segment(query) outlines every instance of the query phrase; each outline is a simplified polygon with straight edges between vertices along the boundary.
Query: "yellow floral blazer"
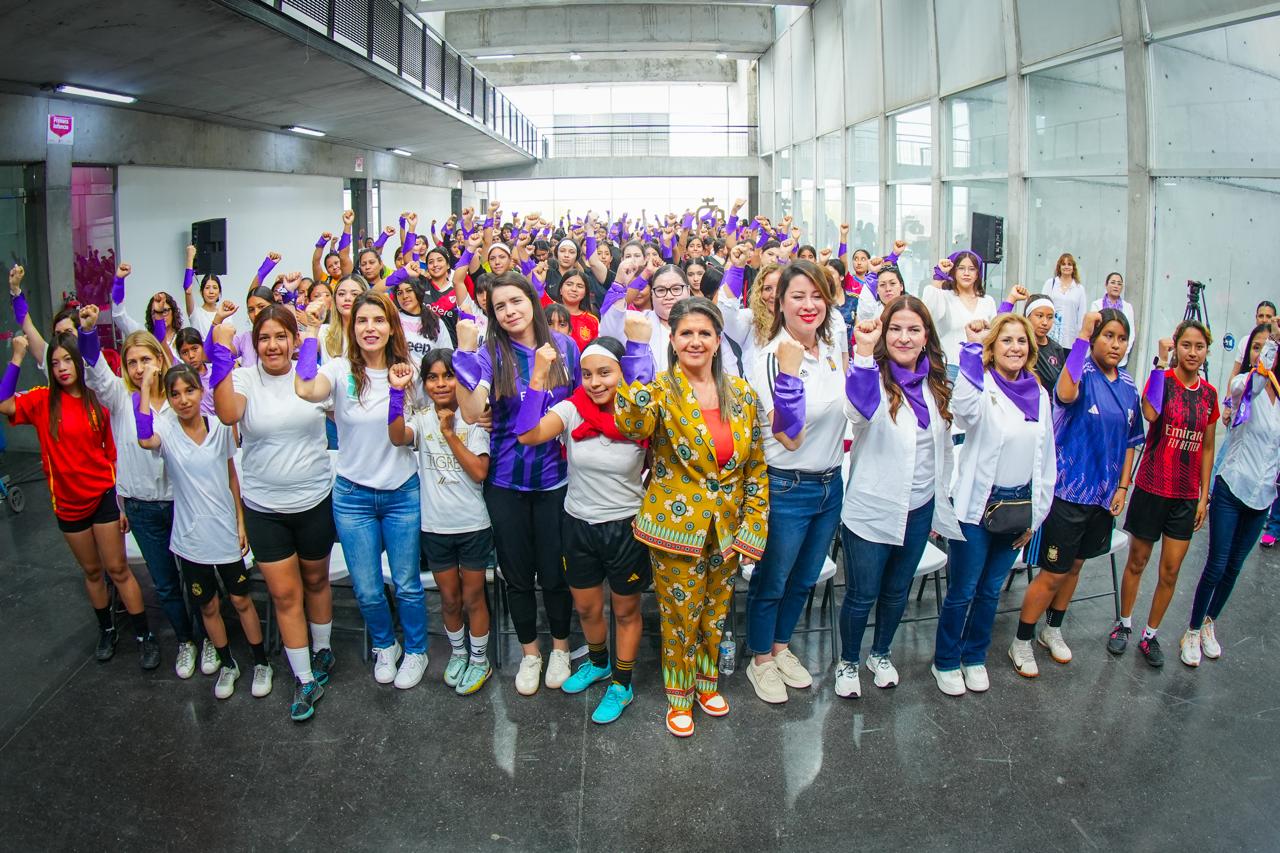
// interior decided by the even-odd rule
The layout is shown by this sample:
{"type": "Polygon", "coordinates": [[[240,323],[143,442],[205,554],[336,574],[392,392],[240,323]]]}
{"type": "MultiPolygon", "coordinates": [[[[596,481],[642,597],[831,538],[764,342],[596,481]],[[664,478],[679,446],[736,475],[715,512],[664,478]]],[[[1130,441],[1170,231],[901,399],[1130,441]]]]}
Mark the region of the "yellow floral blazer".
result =
{"type": "Polygon", "coordinates": [[[761,433],[757,423],[758,398],[747,382],[737,377],[727,377],[738,396],[738,402],[721,401],[729,407],[729,422],[734,438],[733,455],[722,470],[717,463],[711,437],[692,389],[677,364],[674,381],[664,370],[649,384],[637,382],[619,386],[615,403],[615,422],[621,432],[633,441],[651,440],[654,461],[648,489],[634,524],[635,538],[654,548],[674,554],[701,555],[709,529],[714,528],[722,554],[734,550],[753,561],[762,558],[767,534],[768,480],[761,433]]]}

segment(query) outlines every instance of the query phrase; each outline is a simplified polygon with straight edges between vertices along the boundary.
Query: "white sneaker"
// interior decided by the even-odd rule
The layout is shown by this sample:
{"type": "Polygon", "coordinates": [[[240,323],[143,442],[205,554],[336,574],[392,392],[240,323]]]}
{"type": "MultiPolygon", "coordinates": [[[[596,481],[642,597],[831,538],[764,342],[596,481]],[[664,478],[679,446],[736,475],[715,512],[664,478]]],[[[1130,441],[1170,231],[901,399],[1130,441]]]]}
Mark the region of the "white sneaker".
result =
{"type": "Polygon", "coordinates": [[[401,689],[410,689],[417,685],[422,679],[428,667],[428,655],[424,653],[408,653],[404,656],[394,680],[395,687],[401,689]]]}
{"type": "Polygon", "coordinates": [[[1033,678],[1040,675],[1030,640],[1019,640],[1015,639],[1008,650],[1008,656],[1013,663],[1017,672],[1024,677],[1033,678]]]}
{"type": "Polygon", "coordinates": [[[221,662],[218,656],[217,649],[210,640],[206,638],[202,644],[200,659],[200,669],[203,675],[208,676],[212,676],[218,673],[221,667],[221,662]]]}
{"type": "Polygon", "coordinates": [[[193,642],[187,641],[178,644],[175,666],[175,672],[179,678],[185,680],[193,677],[196,665],[196,648],[193,642]]]}
{"type": "Polygon", "coordinates": [[[783,683],[788,687],[800,689],[807,688],[812,685],[812,676],[804,665],[790,649],[786,648],[774,655],[773,659],[783,683]]]}
{"type": "Polygon", "coordinates": [[[397,673],[396,669],[401,656],[401,648],[398,642],[393,642],[392,646],[387,648],[377,648],[373,650],[375,656],[374,675],[376,682],[380,684],[392,683],[396,679],[397,673]]]}
{"type": "Polygon", "coordinates": [[[945,694],[951,696],[961,696],[965,694],[967,688],[960,669],[944,671],[939,671],[935,665],[931,665],[931,671],[940,690],[945,694]]]}
{"type": "Polygon", "coordinates": [[[1051,656],[1057,663],[1064,664],[1070,663],[1073,657],[1072,652],[1063,639],[1060,627],[1052,627],[1046,626],[1040,630],[1037,639],[1039,644],[1049,649],[1051,656]]]}
{"type": "Polygon", "coordinates": [[[838,665],[835,676],[834,690],[837,696],[844,698],[859,698],[861,694],[858,665],[842,660],[838,665]]]}
{"type": "Polygon", "coordinates": [[[261,698],[269,695],[272,689],[273,677],[273,669],[268,663],[267,665],[255,665],[253,675],[251,690],[252,695],[257,698],[261,698]]]}
{"type": "Polygon", "coordinates": [[[539,655],[523,655],[515,680],[515,685],[518,693],[525,696],[530,696],[536,693],[540,683],[543,658],[539,655]]]}
{"type": "Polygon", "coordinates": [[[962,666],[961,671],[965,687],[972,692],[986,692],[990,687],[989,677],[985,665],[962,666]]]}
{"type": "Polygon", "coordinates": [[[746,667],[747,678],[753,687],[757,696],[764,702],[772,704],[780,704],[788,701],[787,687],[775,661],[770,660],[758,665],[753,658],[746,667]]]}
{"type": "Polygon", "coordinates": [[[568,651],[553,649],[550,654],[545,673],[545,685],[550,689],[559,689],[572,674],[571,665],[571,657],[568,651]]]}
{"type": "Polygon", "coordinates": [[[1215,624],[1212,619],[1206,618],[1202,626],[1200,633],[1200,645],[1204,656],[1213,659],[1218,659],[1222,653],[1221,647],[1216,637],[1215,624]]]}
{"type": "Polygon", "coordinates": [[[214,689],[214,694],[217,699],[224,700],[229,698],[233,695],[236,681],[240,675],[239,666],[231,667],[224,666],[220,668],[214,689]]]}
{"type": "Polygon", "coordinates": [[[865,661],[865,665],[874,675],[874,683],[876,687],[883,689],[894,687],[899,683],[899,674],[891,662],[889,656],[868,655],[865,661]]]}
{"type": "Polygon", "coordinates": [[[1186,665],[1192,667],[1198,667],[1201,662],[1202,641],[1200,632],[1187,630],[1180,642],[1180,659],[1186,665]]]}

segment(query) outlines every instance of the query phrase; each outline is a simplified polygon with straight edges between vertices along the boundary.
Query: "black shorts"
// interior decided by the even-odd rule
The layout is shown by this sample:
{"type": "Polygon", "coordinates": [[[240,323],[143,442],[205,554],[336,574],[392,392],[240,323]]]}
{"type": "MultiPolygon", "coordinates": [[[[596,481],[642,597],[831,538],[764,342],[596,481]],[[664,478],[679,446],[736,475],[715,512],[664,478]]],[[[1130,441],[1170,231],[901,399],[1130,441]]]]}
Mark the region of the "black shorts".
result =
{"type": "Polygon", "coordinates": [[[607,578],[611,592],[621,595],[640,594],[650,585],[652,577],[649,549],[633,537],[633,518],[592,524],[566,514],[562,518],[561,534],[567,584],[573,589],[586,589],[602,585],[607,578]]]}
{"type": "Polygon", "coordinates": [[[247,539],[255,560],[261,562],[277,562],[297,555],[301,560],[317,561],[329,556],[336,538],[331,495],[326,495],[323,501],[310,509],[294,513],[261,512],[245,505],[244,512],[247,539]]]}
{"type": "Polygon", "coordinates": [[[1158,541],[1163,536],[1175,540],[1188,541],[1193,538],[1197,499],[1169,498],[1153,494],[1135,486],[1130,501],[1124,529],[1135,537],[1148,542],[1158,541]]]}
{"type": "Polygon", "coordinates": [[[212,600],[218,593],[218,577],[220,577],[228,595],[244,596],[249,594],[251,569],[247,569],[243,560],[221,564],[200,564],[178,557],[183,579],[191,599],[200,604],[204,604],[212,600]]]}
{"type": "Polygon", "coordinates": [[[450,570],[456,568],[471,571],[484,571],[494,565],[494,545],[491,528],[476,531],[459,533],[435,533],[424,531],[420,532],[421,564],[424,570],[434,572],[450,570]]]}
{"type": "Polygon", "coordinates": [[[1094,558],[1109,553],[1114,520],[1108,508],[1096,505],[1074,503],[1055,496],[1048,516],[1040,529],[1040,550],[1035,564],[1053,573],[1060,574],[1068,573],[1076,560],[1094,558]]]}
{"type": "Polygon", "coordinates": [[[73,521],[57,518],[57,524],[60,530],[65,533],[78,533],[88,530],[95,525],[118,522],[120,515],[115,486],[103,494],[93,512],[85,518],[73,521]]]}

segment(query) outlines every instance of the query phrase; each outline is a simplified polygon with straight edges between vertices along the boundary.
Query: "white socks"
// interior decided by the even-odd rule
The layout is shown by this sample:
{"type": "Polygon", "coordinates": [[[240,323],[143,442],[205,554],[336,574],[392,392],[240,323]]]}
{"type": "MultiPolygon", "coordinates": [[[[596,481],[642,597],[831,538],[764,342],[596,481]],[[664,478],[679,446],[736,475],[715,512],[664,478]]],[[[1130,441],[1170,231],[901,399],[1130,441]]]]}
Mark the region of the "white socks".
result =
{"type": "Polygon", "coordinates": [[[1128,629],[1132,629],[1132,616],[1120,616],[1120,622],[1122,626],[1128,629]]]}
{"type": "Polygon", "coordinates": [[[312,641],[311,646],[312,651],[319,651],[325,649],[331,648],[332,621],[325,623],[309,623],[312,641]]]}
{"type": "Polygon", "coordinates": [[[1152,627],[1148,624],[1143,630],[1142,635],[1142,639],[1148,639],[1156,636],[1158,629],[1152,627]]]}
{"type": "Polygon", "coordinates": [[[465,629],[459,629],[456,631],[451,631],[446,628],[445,631],[452,648],[451,654],[454,656],[462,656],[466,655],[465,634],[465,629]]]}
{"type": "Polygon", "coordinates": [[[310,652],[306,647],[298,648],[291,648],[285,647],[285,654],[295,677],[304,684],[315,680],[312,671],[310,652]]]}
{"type": "Polygon", "coordinates": [[[478,665],[482,665],[486,662],[488,635],[480,635],[482,636],[470,635],[471,650],[470,655],[470,663],[478,665]]]}

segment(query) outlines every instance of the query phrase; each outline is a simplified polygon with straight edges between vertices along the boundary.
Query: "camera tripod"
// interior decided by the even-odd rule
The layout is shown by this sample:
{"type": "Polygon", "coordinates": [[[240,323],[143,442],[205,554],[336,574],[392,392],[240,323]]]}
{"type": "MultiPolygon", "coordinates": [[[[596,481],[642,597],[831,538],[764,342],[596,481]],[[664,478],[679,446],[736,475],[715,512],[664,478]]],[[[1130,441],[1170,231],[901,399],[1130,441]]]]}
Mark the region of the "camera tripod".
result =
{"type": "MultiPolygon", "coordinates": [[[[1202,305],[1202,295],[1206,286],[1201,282],[1188,279],[1187,284],[1188,296],[1183,318],[1184,321],[1195,321],[1203,324],[1205,328],[1212,330],[1208,317],[1207,307],[1202,305]]],[[[1209,360],[1207,356],[1201,367],[1201,374],[1207,378],[1209,374],[1209,360]]]]}

